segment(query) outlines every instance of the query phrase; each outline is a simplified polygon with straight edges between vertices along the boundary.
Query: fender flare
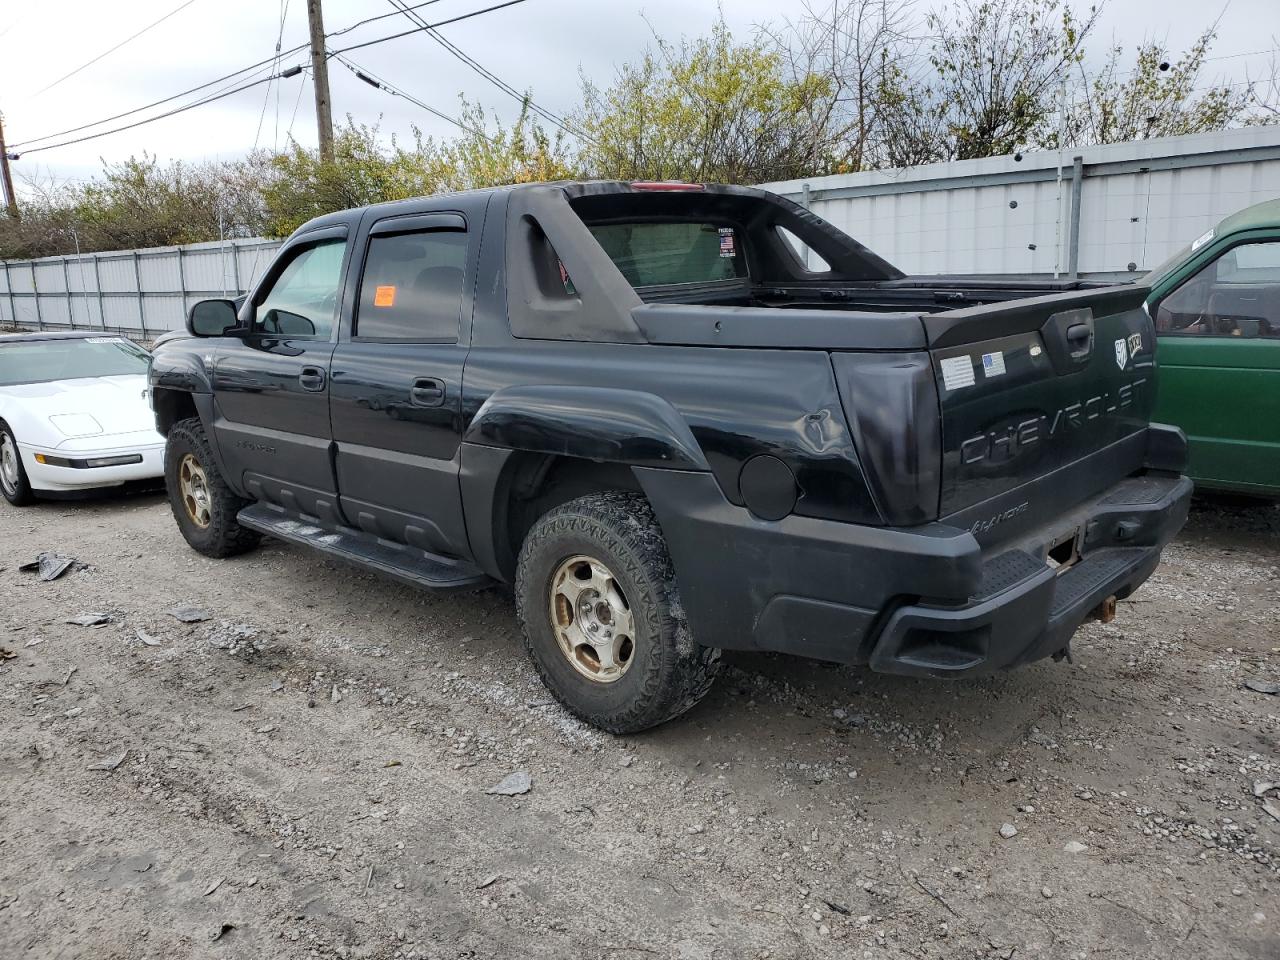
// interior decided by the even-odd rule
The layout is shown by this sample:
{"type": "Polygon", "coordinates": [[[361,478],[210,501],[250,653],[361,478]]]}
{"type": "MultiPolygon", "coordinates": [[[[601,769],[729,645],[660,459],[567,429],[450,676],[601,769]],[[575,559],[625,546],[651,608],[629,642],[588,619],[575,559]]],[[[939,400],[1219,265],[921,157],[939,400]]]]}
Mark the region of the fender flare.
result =
{"type": "Polygon", "coordinates": [[[212,394],[212,379],[209,361],[190,349],[174,349],[153,353],[148,376],[151,389],[167,389],[190,394],[212,394]]]}
{"type": "Polygon", "coordinates": [[[710,471],[707,459],[682,415],[666,400],[647,392],[603,387],[528,385],[505,388],[492,394],[477,411],[462,439],[465,443],[602,462],[693,471],[710,471]]]}

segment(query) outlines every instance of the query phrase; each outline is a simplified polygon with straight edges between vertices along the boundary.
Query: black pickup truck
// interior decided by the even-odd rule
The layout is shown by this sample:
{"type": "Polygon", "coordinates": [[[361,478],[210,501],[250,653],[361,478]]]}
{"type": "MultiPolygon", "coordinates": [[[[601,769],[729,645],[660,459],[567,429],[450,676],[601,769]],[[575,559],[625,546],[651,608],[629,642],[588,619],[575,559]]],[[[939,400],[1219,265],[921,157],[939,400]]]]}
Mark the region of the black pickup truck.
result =
{"type": "Polygon", "coordinates": [[[781,651],[911,676],[966,677],[1069,652],[1070,636],[1090,614],[1104,616],[1148,577],[1189,509],[1185,437],[1175,428],[1148,423],[1155,395],[1154,333],[1140,286],[908,276],[800,206],[754,188],[666,183],[586,182],[524,185],[390,203],[318,217],[291,236],[242,305],[214,300],[192,306],[187,336],[156,350],[149,380],[158,429],[167,436],[166,480],[176,522],[193,548],[217,558],[251,549],[263,534],[314,548],[424,588],[452,590],[511,583],[530,655],[548,686],[573,712],[609,731],[634,732],[682,713],[707,692],[723,649],[781,651]]]}

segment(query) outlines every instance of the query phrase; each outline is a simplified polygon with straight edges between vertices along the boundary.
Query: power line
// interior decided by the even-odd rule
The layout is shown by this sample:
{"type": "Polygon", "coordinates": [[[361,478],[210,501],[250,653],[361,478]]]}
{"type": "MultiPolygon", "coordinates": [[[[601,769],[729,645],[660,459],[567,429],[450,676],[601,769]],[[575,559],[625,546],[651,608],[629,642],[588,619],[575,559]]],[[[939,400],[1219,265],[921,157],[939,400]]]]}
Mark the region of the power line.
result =
{"type": "Polygon", "coordinates": [[[467,54],[458,46],[437,32],[432,25],[427,25],[421,16],[413,12],[413,8],[405,6],[401,0],[388,1],[413,22],[417,23],[430,38],[445,48],[450,54],[523,105],[527,104],[535,113],[576,138],[590,142],[595,142],[580,130],[570,125],[567,120],[533,101],[532,97],[520,92],[467,54]]]}
{"type": "Polygon", "coordinates": [[[222,91],[158,115],[146,118],[123,126],[73,139],[26,149],[24,153],[37,152],[75,144],[125,131],[199,107],[274,80],[296,76],[302,73],[302,66],[296,65],[279,73],[274,73],[264,78],[242,84],[231,89],[222,91]]]}
{"type": "MultiPolygon", "coordinates": [[[[275,54],[272,64],[272,70],[278,69],[279,65],[284,27],[288,8],[289,0],[280,0],[280,12],[278,34],[275,46],[275,54]]],[[[259,142],[267,108],[270,101],[271,84],[268,83],[258,124],[255,134],[253,150],[256,150],[259,142]]],[[[276,126],[278,135],[279,109],[279,84],[277,84],[277,109],[276,126]]]]}
{"type": "MultiPolygon", "coordinates": [[[[189,94],[195,93],[236,77],[262,68],[275,62],[276,56],[272,56],[197,86],[119,114],[58,132],[29,139],[9,146],[16,148],[63,136],[114,121],[173,101],[189,94]]],[[[308,45],[304,43],[282,52],[281,57],[288,56],[303,49],[308,45]]]]}
{"type": "MultiPolygon", "coordinates": [[[[297,98],[296,98],[289,126],[286,132],[286,140],[291,139],[293,127],[297,117],[298,111],[303,94],[305,91],[306,83],[305,78],[300,84],[297,98]]],[[[304,66],[304,73],[308,68],[304,66]]]]}
{"type": "Polygon", "coordinates": [[[425,29],[436,28],[469,19],[480,15],[526,2],[526,0],[507,0],[501,3],[433,23],[428,25],[401,32],[331,51],[332,54],[344,53],[422,32],[425,29]]]}
{"type": "MultiPolygon", "coordinates": [[[[309,44],[303,43],[286,50],[280,51],[269,57],[199,85],[161,99],[106,118],[53,133],[31,138],[8,146],[12,149],[64,136],[130,116],[148,109],[166,104],[189,94],[198,92],[223,82],[277,62],[279,58],[283,58],[306,48],[309,44]]],[[[363,24],[374,20],[397,15],[393,13],[370,18],[334,32],[329,36],[341,35],[363,24]]],[[[430,4],[440,0],[428,0],[430,4]]]]}
{"type": "Polygon", "coordinates": [[[183,10],[196,0],[186,0],[182,4],[114,46],[54,81],[32,95],[34,97],[40,95],[108,56],[183,10]]]}
{"type": "MultiPolygon", "coordinates": [[[[373,22],[400,15],[398,10],[393,12],[376,15],[357,22],[349,26],[336,31],[330,32],[327,36],[331,38],[345,34],[373,22]]],[[[440,0],[425,0],[408,8],[410,10],[414,10],[440,2],[440,0]]]]}
{"type": "MultiPolygon", "coordinates": [[[[77,133],[92,127],[99,127],[103,124],[112,122],[141,112],[179,99],[191,93],[201,91],[234,77],[239,77],[254,70],[262,68],[266,65],[276,63],[276,55],[274,54],[265,59],[232,72],[196,87],[193,87],[160,100],[153,101],[147,104],[104,119],[70,128],[58,133],[47,133],[41,137],[35,137],[10,146],[10,150],[21,150],[25,152],[35,152],[39,150],[51,150],[55,147],[67,146],[89,140],[94,140],[98,137],[104,137],[111,133],[118,133],[148,123],[181,113],[216,100],[221,100],[225,96],[253,87],[259,86],[260,83],[268,83],[277,78],[275,74],[249,83],[245,83],[231,91],[216,94],[169,111],[129,124],[102,132],[89,134],[83,137],[77,137],[76,140],[62,141],[55,143],[47,143],[43,146],[32,147],[30,143],[41,143],[45,141],[54,140],[59,137],[63,137],[70,133],[77,133]]],[[[469,13],[462,14],[428,25],[432,27],[439,27],[451,23],[457,23],[483,14],[488,13],[518,4],[525,3],[525,0],[507,0],[507,3],[497,4],[478,10],[473,10],[469,13]]],[[[420,32],[420,28],[383,37],[380,37],[338,50],[328,52],[330,56],[351,50],[355,50],[361,47],[372,46],[414,33],[420,32]]],[[[287,56],[306,48],[308,44],[300,44],[282,52],[281,56],[287,56]]],[[[279,75],[279,77],[289,77],[298,76],[294,70],[302,68],[292,68],[279,75]]],[[[337,33],[347,32],[347,27],[337,33]]],[[[434,109],[420,104],[425,109],[434,109]]],[[[384,14],[385,17],[395,14],[384,14]]],[[[452,119],[446,115],[444,119],[452,119]]],[[[436,0],[429,0],[432,4],[436,0]]],[[[372,20],[381,18],[368,18],[372,20]]],[[[354,28],[359,24],[353,24],[354,28]]],[[[429,4],[418,4],[424,6],[429,4]]]]}
{"type": "Polygon", "coordinates": [[[358,78],[364,82],[393,96],[402,98],[437,117],[450,123],[464,131],[483,138],[491,143],[497,142],[481,129],[468,126],[461,120],[425,103],[414,96],[398,88],[340,54],[331,54],[358,78]]]}

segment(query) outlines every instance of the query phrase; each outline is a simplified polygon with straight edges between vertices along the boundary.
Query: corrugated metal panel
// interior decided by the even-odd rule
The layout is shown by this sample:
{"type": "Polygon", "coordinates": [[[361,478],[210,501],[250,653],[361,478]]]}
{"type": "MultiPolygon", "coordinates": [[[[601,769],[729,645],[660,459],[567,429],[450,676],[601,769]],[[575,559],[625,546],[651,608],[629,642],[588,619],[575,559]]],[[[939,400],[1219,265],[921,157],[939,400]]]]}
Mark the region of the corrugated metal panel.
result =
{"type": "Polygon", "coordinates": [[[103,291],[116,292],[131,292],[136,293],[138,289],[132,256],[124,256],[113,254],[103,254],[99,260],[99,269],[103,291]]]}
{"type": "Polygon", "coordinates": [[[183,287],[179,272],[179,255],[176,250],[162,252],[150,252],[144,256],[140,256],[138,260],[139,275],[141,279],[141,289],[145,292],[158,292],[181,291],[183,287]]]}
{"type": "Polygon", "coordinates": [[[100,327],[150,334],[181,327],[191,303],[212,296],[234,296],[244,292],[258,278],[280,245],[280,240],[250,239],[141,250],[119,251],[27,261],[6,261],[0,271],[0,321],[43,326],[100,327]]]}
{"type": "Polygon", "coordinates": [[[763,185],[800,202],[808,186],[811,211],[828,219],[909,273],[1066,273],[1070,260],[1070,204],[1073,158],[1079,155],[1083,168],[1078,246],[1081,273],[1109,273],[1150,269],[1228,215],[1244,207],[1280,196],[1280,127],[1273,126],[1084,148],[1062,154],[1041,153],[963,161],[763,185]]]}
{"type": "Polygon", "coordinates": [[[35,264],[35,283],[38,291],[51,293],[66,291],[63,260],[50,261],[40,261],[35,264]]]}

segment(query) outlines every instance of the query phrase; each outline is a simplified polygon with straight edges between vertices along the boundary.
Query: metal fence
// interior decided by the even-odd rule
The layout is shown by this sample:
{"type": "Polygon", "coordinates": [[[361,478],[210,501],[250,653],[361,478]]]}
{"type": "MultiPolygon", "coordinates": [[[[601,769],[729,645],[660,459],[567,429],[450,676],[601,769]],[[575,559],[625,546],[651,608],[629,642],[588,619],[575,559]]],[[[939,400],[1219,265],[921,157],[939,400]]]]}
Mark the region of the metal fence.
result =
{"type": "Polygon", "coordinates": [[[0,323],[40,329],[99,329],[139,335],[143,340],[182,326],[190,304],[205,298],[236,295],[246,291],[270,261],[281,240],[239,239],[180,246],[63,256],[24,261],[0,261],[0,323]]]}
{"type": "Polygon", "coordinates": [[[1260,201],[1280,198],[1280,125],[1081,148],[1060,153],[1041,152],[776,183],[763,185],[809,207],[908,273],[1128,276],[1151,269],[1231,213],[1260,201]]]}
{"type": "MultiPolygon", "coordinates": [[[[1253,203],[1280,197],[1280,125],[1092,147],[1074,151],[971,160],[763,185],[809,207],[909,273],[1127,276],[1150,269],[1227,215],[1253,203]]],[[[28,327],[105,329],[151,337],[182,326],[188,307],[201,298],[236,295],[247,290],[268,264],[280,240],[242,239],[182,246],[0,262],[0,322],[28,327]]]]}

